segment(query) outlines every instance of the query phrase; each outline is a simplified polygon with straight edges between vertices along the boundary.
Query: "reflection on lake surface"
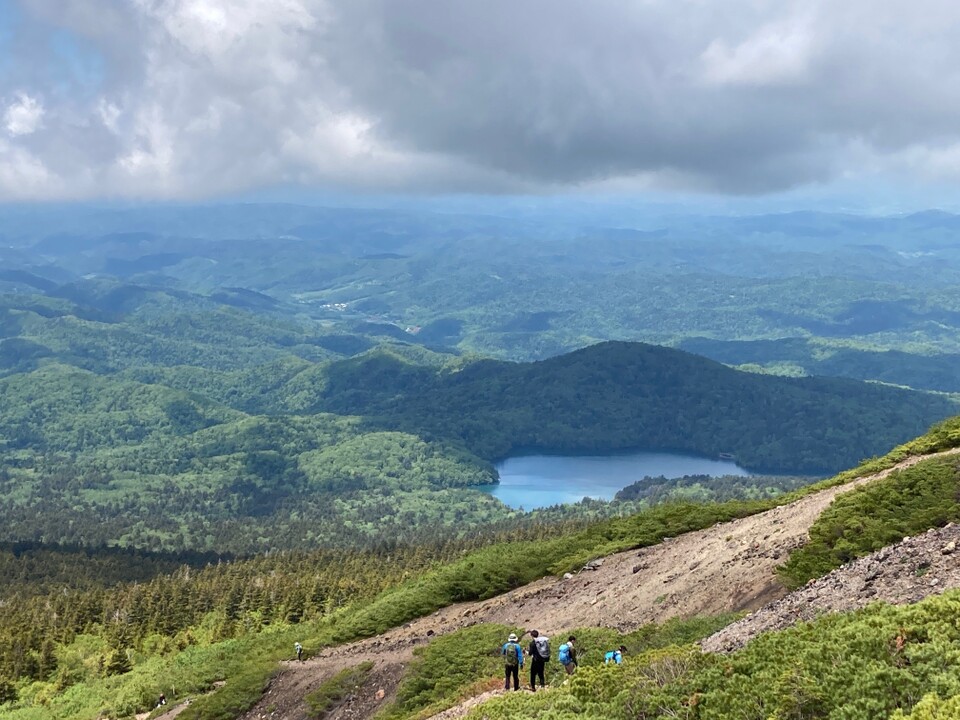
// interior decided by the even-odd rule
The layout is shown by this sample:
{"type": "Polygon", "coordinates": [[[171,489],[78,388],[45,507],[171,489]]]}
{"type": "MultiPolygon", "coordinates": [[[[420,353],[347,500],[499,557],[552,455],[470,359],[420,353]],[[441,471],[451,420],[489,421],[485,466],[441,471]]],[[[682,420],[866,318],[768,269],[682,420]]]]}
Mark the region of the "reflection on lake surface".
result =
{"type": "Polygon", "coordinates": [[[745,476],[751,474],[729,460],[718,460],[661,452],[635,452],[635,453],[600,456],[564,456],[534,455],[510,458],[497,466],[501,483],[481,488],[509,506],[528,510],[560,504],[577,502],[583,498],[612,499],[617,491],[647,476],[654,477],[678,478],[688,475],[708,475],[713,476],[734,475],[745,476]]]}

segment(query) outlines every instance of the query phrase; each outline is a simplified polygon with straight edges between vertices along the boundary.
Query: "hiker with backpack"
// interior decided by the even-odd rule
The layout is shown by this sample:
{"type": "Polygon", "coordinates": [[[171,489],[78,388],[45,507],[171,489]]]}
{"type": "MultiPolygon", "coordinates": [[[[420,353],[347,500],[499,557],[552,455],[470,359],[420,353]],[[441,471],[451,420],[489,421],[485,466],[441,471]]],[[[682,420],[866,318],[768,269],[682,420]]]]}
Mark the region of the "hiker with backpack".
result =
{"type": "Polygon", "coordinates": [[[537,630],[529,631],[532,639],[530,643],[528,653],[531,659],[530,680],[531,691],[536,692],[536,679],[539,678],[541,690],[545,687],[545,664],[549,659],[550,653],[549,638],[545,636],[541,636],[537,630]]]}
{"type": "Polygon", "coordinates": [[[575,647],[575,636],[568,636],[567,642],[560,646],[558,654],[558,659],[561,664],[568,675],[572,675],[576,672],[577,666],[577,659],[575,647]]]}
{"type": "Polygon", "coordinates": [[[300,642],[295,642],[295,649],[296,657],[298,661],[302,662],[303,647],[300,642]]]}
{"type": "Polygon", "coordinates": [[[605,654],[605,664],[609,664],[612,662],[618,665],[622,663],[623,657],[627,650],[625,646],[621,645],[618,649],[610,651],[605,654]]]}
{"type": "Polygon", "coordinates": [[[524,661],[523,649],[518,643],[518,639],[516,635],[511,633],[508,638],[507,642],[501,647],[501,654],[505,660],[505,690],[510,690],[510,679],[512,675],[513,680],[514,690],[519,690],[519,668],[523,667],[524,661]]]}

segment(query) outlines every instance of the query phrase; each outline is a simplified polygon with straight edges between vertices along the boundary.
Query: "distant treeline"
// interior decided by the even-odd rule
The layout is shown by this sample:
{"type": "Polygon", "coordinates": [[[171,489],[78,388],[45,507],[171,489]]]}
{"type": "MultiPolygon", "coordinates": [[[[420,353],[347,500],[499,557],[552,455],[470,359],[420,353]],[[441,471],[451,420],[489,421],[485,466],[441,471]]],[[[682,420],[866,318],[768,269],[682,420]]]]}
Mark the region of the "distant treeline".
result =
{"type": "Polygon", "coordinates": [[[816,482],[817,478],[805,476],[788,476],[726,475],[717,477],[706,475],[690,475],[679,478],[646,477],[618,491],[615,496],[616,501],[642,502],[656,504],[670,500],[685,499],[697,501],[721,502],[738,499],[768,499],[816,482]]]}

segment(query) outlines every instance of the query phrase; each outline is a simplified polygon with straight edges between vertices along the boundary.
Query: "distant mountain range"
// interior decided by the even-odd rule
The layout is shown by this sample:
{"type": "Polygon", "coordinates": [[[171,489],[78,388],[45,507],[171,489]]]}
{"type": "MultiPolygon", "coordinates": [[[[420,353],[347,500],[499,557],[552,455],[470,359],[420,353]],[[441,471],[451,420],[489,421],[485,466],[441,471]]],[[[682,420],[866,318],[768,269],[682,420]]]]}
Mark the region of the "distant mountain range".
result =
{"type": "Polygon", "coordinates": [[[611,216],[611,228],[598,225],[596,215],[561,211],[551,217],[515,212],[512,217],[432,212],[412,204],[402,209],[323,208],[289,205],[160,206],[105,209],[70,207],[40,213],[26,208],[0,208],[0,292],[59,296],[110,315],[133,312],[143,293],[191,294],[195,303],[232,306],[297,322],[320,323],[328,334],[352,336],[335,349],[359,352],[387,338],[443,349],[514,360],[542,359],[605,340],[643,341],[689,349],[721,361],[777,374],[834,375],[960,393],[956,357],[960,352],[960,217],[937,211],[887,218],[808,212],[748,217],[650,216],[633,227],[615,226],[628,217],[611,216]]]}

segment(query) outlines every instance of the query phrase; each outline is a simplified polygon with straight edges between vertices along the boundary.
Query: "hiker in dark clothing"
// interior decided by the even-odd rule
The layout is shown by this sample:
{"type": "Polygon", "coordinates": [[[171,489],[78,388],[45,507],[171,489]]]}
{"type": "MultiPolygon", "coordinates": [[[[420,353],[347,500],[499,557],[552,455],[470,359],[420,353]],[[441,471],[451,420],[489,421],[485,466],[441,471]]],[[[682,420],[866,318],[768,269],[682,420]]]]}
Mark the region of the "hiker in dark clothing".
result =
{"type": "Polygon", "coordinates": [[[501,647],[501,653],[505,660],[505,689],[510,690],[510,679],[512,675],[513,680],[514,690],[519,690],[519,668],[523,667],[524,661],[523,648],[517,643],[518,639],[516,635],[512,633],[508,636],[508,641],[501,647]]]}
{"type": "Polygon", "coordinates": [[[528,653],[531,659],[530,678],[530,686],[532,691],[536,692],[536,679],[539,678],[541,689],[545,687],[545,664],[549,658],[550,651],[549,644],[549,638],[545,636],[541,636],[537,630],[533,630],[530,632],[532,639],[529,646],[528,653]]]}

